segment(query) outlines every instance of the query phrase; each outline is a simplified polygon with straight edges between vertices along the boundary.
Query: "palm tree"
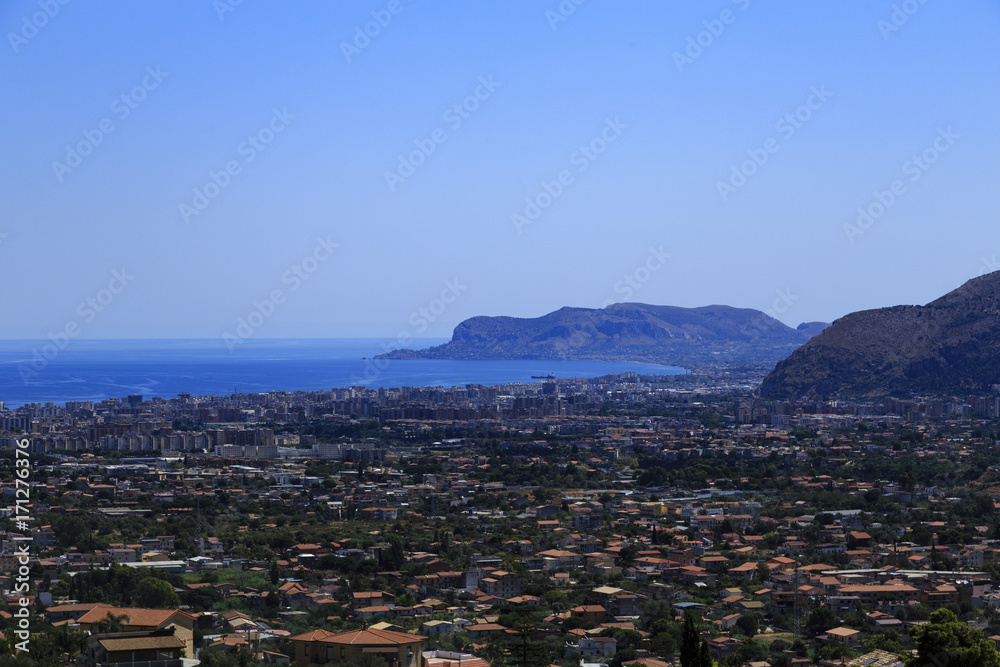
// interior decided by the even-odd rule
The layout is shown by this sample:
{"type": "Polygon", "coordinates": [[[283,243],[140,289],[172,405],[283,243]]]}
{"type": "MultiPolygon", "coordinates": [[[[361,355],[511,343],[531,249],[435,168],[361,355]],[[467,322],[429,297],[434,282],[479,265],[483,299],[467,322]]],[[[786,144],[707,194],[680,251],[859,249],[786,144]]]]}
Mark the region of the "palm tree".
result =
{"type": "Polygon", "coordinates": [[[108,611],[106,617],[100,620],[97,624],[97,631],[100,633],[112,633],[123,632],[127,623],[130,619],[125,613],[117,616],[113,615],[111,611],[108,611]]]}

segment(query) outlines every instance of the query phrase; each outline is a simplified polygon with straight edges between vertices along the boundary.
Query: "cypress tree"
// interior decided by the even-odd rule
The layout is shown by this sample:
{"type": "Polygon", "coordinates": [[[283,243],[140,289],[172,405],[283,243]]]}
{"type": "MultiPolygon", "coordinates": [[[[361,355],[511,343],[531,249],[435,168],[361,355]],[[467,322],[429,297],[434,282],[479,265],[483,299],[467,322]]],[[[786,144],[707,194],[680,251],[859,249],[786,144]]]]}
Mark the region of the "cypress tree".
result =
{"type": "Polygon", "coordinates": [[[700,667],[700,637],[696,628],[693,614],[688,611],[685,615],[680,652],[680,667],[700,667]]]}

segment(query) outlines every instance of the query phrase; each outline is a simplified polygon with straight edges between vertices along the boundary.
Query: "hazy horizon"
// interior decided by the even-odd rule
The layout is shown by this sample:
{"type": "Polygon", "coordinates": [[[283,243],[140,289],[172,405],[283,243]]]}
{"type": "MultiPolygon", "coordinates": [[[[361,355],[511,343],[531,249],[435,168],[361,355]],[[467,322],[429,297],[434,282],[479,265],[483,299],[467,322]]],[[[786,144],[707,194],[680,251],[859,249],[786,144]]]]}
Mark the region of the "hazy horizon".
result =
{"type": "Polygon", "coordinates": [[[2,103],[8,119],[0,184],[7,214],[0,224],[0,273],[7,284],[2,340],[45,340],[52,336],[96,340],[450,337],[455,324],[479,314],[534,318],[566,306],[592,308],[619,301],[688,307],[719,304],[765,311],[792,327],[869,308],[927,303],[982,273],[997,269],[995,157],[1000,151],[999,5],[980,0],[954,5],[916,0],[778,6],[753,0],[726,0],[686,6],[549,0],[531,5],[383,0],[354,4],[185,1],[167,5],[17,1],[0,5],[2,103]]]}

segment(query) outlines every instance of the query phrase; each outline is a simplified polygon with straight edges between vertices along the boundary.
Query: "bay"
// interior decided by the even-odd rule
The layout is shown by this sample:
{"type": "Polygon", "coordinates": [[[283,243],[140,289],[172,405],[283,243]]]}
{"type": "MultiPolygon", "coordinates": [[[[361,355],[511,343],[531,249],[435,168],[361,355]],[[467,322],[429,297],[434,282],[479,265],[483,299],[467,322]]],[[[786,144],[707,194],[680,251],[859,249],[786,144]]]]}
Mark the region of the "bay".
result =
{"type": "MultiPolygon", "coordinates": [[[[274,391],[311,391],[361,385],[369,387],[493,385],[520,382],[539,382],[531,376],[554,374],[558,378],[589,378],[624,372],[657,375],[671,375],[686,372],[678,367],[643,363],[584,361],[525,360],[377,360],[372,357],[396,346],[391,339],[356,338],[352,339],[247,339],[230,351],[220,339],[71,340],[63,350],[44,340],[0,340],[0,400],[10,409],[29,403],[82,401],[141,394],[145,397],[172,398],[183,392],[198,396],[274,391]]],[[[419,349],[441,344],[449,339],[415,339],[409,347],[419,349]]]]}

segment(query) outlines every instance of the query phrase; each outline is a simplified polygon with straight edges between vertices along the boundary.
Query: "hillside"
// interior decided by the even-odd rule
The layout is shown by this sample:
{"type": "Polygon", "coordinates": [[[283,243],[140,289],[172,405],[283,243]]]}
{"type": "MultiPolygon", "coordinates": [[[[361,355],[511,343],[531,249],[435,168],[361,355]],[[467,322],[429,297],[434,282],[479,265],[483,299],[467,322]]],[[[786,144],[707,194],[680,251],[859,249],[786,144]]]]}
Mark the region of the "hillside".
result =
{"type": "Polygon", "coordinates": [[[809,338],[808,332],[793,329],[760,311],[720,305],[690,308],[621,302],[602,309],[564,308],[536,318],[493,317],[479,316],[463,321],[455,328],[451,342],[424,350],[397,350],[381,357],[400,359],[586,359],[616,361],[638,361],[690,367],[707,362],[774,362],[785,357],[809,338]]]}
{"type": "Polygon", "coordinates": [[[986,390],[1000,378],[1000,271],[970,280],[955,290],[923,306],[899,306],[856,312],[839,319],[777,365],[761,384],[760,392],[763,397],[828,397],[837,395],[848,397],[908,394],[956,394],[986,390]]]}

